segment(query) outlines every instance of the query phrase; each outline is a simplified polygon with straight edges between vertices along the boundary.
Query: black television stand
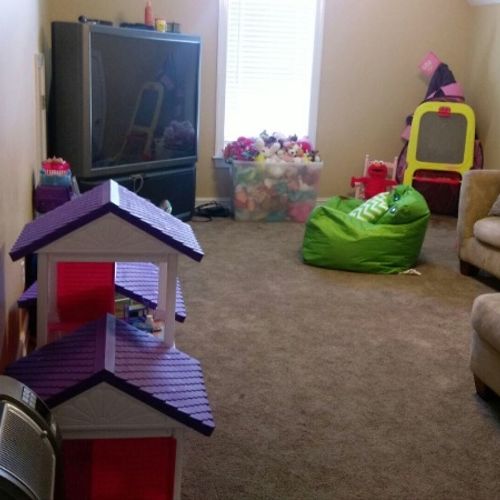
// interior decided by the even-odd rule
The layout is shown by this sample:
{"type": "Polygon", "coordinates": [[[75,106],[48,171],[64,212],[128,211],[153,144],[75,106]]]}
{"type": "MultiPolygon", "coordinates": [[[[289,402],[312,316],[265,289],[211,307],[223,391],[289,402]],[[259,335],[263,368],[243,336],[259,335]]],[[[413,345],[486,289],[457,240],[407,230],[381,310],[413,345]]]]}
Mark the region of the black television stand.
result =
{"type": "MultiPolygon", "coordinates": [[[[141,172],[117,175],[110,178],[158,206],[165,200],[168,200],[172,206],[172,214],[184,221],[190,220],[194,213],[195,199],[196,173],[195,163],[156,171],[141,172]]],[[[77,178],[79,187],[82,192],[88,190],[108,179],[102,178],[77,178]]]]}

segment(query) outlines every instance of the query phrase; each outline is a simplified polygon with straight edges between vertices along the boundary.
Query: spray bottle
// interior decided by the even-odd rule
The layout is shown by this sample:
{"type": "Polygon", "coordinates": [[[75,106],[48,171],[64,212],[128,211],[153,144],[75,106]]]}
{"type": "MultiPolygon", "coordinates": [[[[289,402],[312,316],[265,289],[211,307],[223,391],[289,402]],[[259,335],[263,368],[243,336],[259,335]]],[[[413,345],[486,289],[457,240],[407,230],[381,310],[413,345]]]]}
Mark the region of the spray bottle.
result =
{"type": "Polygon", "coordinates": [[[154,20],[152,6],[151,0],[147,0],[144,17],[144,24],[147,26],[154,26],[154,20]]]}

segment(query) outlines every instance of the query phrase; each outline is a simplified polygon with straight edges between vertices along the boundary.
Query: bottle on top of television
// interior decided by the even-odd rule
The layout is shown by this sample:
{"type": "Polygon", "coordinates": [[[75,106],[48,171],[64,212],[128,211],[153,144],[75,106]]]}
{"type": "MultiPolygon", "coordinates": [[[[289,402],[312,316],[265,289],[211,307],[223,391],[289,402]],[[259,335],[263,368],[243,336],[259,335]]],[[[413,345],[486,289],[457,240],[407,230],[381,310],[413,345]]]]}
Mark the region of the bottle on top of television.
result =
{"type": "Polygon", "coordinates": [[[144,23],[146,26],[150,26],[153,27],[154,25],[154,20],[153,13],[152,4],[151,0],[147,0],[145,8],[144,23]]]}

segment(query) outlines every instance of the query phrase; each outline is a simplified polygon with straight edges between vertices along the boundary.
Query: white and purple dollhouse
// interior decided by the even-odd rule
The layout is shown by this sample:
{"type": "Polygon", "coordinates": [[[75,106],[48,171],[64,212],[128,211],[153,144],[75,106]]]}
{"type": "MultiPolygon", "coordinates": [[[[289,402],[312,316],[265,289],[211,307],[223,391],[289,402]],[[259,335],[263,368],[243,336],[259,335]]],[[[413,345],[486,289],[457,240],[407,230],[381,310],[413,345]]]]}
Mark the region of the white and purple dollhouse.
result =
{"type": "Polygon", "coordinates": [[[184,255],[199,262],[204,255],[190,226],[112,181],[108,181],[27,224],[9,254],[15,260],[37,253],[37,284],[20,301],[37,301],[37,349],[9,366],[5,373],[27,385],[44,400],[55,415],[63,436],[64,480],[66,494],[75,500],[97,498],[180,499],[182,452],[185,428],[190,428],[208,436],[214,431],[214,424],[200,362],[175,348],[175,320],[185,319],[185,310],[177,274],[178,255],[184,255]],[[154,310],[155,319],[164,325],[161,339],[141,330],[114,316],[114,295],[116,291],[142,301],[154,310]]]}

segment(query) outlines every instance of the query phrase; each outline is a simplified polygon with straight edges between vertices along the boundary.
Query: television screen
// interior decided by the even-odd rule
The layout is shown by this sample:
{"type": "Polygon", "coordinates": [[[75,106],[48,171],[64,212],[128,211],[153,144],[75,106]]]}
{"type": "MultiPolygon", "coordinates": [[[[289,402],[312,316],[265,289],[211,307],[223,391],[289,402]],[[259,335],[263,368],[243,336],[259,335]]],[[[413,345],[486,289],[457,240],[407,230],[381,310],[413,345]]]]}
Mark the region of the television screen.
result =
{"type": "Polygon", "coordinates": [[[155,38],[118,36],[114,34],[90,32],[91,120],[91,153],[92,169],[98,170],[108,167],[196,156],[196,141],[198,90],[198,67],[199,45],[155,38]]]}
{"type": "Polygon", "coordinates": [[[71,164],[74,174],[80,179],[101,179],[195,165],[197,153],[200,47],[200,37],[170,33],[160,33],[148,30],[55,21],[52,25],[52,76],[49,112],[49,151],[51,155],[61,156],[71,164]]]}

